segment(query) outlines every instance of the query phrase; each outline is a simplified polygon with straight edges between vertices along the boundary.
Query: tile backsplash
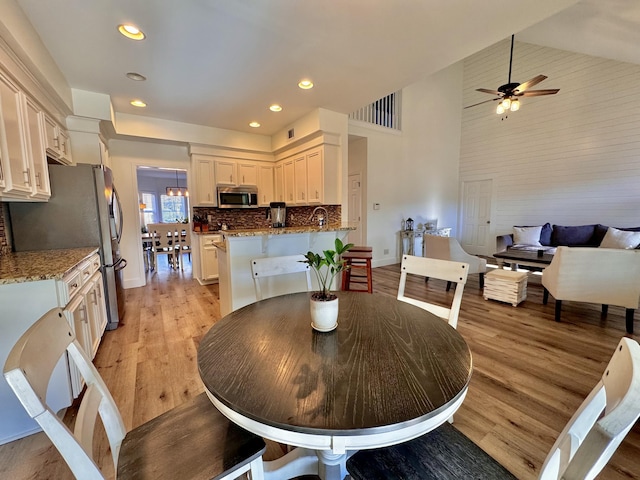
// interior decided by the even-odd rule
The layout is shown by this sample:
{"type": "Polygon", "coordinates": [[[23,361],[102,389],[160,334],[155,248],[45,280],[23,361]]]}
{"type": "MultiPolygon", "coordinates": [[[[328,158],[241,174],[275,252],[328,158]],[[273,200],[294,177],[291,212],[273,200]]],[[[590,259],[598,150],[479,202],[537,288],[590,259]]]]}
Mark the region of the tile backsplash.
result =
{"type": "MultiPolygon", "coordinates": [[[[271,226],[271,220],[266,218],[269,207],[264,207],[245,209],[222,209],[210,207],[193,207],[193,214],[208,219],[210,215],[209,228],[213,230],[218,230],[220,225],[226,223],[229,229],[238,229],[267,228],[271,226]]],[[[291,227],[317,225],[317,218],[310,219],[315,206],[287,206],[286,219],[286,226],[291,227]]],[[[341,205],[322,205],[327,211],[329,218],[328,224],[334,225],[342,223],[341,214],[341,205]]]]}
{"type": "Polygon", "coordinates": [[[4,253],[8,253],[10,250],[10,245],[9,247],[7,228],[5,219],[7,215],[6,210],[6,204],[0,204],[0,255],[4,253]]]}

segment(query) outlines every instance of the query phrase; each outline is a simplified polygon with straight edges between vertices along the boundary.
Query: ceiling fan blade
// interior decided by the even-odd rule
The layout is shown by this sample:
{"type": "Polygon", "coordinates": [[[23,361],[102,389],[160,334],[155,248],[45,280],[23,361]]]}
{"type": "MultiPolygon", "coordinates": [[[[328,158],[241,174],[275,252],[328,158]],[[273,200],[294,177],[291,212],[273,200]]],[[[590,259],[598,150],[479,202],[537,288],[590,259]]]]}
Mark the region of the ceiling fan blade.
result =
{"type": "Polygon", "coordinates": [[[521,96],[530,97],[535,96],[550,95],[558,93],[559,89],[545,89],[543,90],[536,90],[526,91],[517,95],[517,96],[521,96]]]}
{"type": "Polygon", "coordinates": [[[545,75],[539,75],[521,84],[513,91],[517,94],[517,93],[521,93],[534,86],[541,82],[547,78],[545,75]]]}
{"type": "Polygon", "coordinates": [[[484,93],[501,96],[502,94],[502,93],[496,90],[492,90],[481,88],[475,90],[484,93]]]}
{"type": "Polygon", "coordinates": [[[495,98],[487,100],[481,102],[464,107],[464,109],[470,108],[475,106],[490,102],[496,101],[497,100],[501,100],[501,98],[495,98]]]}

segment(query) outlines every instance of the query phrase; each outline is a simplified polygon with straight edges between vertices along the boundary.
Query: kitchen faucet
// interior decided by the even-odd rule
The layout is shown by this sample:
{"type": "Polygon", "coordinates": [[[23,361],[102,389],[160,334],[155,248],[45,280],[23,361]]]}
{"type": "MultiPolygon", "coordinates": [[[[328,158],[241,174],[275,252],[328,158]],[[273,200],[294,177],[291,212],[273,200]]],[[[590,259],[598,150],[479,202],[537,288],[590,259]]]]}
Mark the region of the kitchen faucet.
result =
{"type": "Polygon", "coordinates": [[[326,219],[328,219],[328,214],[327,209],[321,206],[317,206],[313,211],[310,217],[309,216],[309,221],[311,221],[316,214],[318,210],[320,210],[324,211],[324,216],[320,215],[318,215],[318,226],[323,227],[325,224],[326,219]]]}

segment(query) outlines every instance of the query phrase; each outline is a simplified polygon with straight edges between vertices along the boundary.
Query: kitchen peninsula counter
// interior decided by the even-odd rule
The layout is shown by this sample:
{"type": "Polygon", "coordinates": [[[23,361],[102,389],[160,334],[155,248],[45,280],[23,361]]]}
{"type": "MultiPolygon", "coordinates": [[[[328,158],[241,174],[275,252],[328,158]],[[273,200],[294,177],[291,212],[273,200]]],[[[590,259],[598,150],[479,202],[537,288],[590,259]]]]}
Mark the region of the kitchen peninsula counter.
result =
{"type": "Polygon", "coordinates": [[[356,229],[352,226],[342,225],[329,225],[321,227],[315,226],[307,226],[291,227],[275,228],[253,229],[238,229],[222,231],[217,232],[229,237],[245,237],[269,235],[276,235],[299,234],[314,233],[337,232],[346,232],[356,229]]]}
{"type": "MultiPolygon", "coordinates": [[[[343,224],[335,225],[253,229],[236,229],[217,232],[223,235],[222,245],[215,245],[218,249],[220,308],[222,316],[256,301],[254,282],[251,270],[251,260],[257,258],[272,257],[301,254],[305,254],[309,251],[319,252],[335,248],[335,239],[339,238],[346,243],[348,235],[355,227],[343,224]]],[[[299,289],[300,279],[294,276],[272,277],[262,285],[263,295],[267,297],[278,295],[299,289]]],[[[313,288],[318,288],[316,279],[312,276],[313,288]]]]}
{"type": "Polygon", "coordinates": [[[0,256],[0,285],[47,280],[58,280],[63,278],[64,274],[98,251],[98,247],[84,247],[79,248],[36,251],[14,252],[0,256]]]}

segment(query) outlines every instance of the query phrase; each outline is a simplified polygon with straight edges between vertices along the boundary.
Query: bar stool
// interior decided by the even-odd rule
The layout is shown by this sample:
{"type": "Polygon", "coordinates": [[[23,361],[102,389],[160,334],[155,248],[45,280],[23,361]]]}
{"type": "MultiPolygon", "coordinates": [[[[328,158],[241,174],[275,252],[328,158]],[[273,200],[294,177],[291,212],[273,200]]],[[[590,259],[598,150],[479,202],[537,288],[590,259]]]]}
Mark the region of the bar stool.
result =
{"type": "Polygon", "coordinates": [[[373,293],[372,276],[371,264],[372,258],[372,247],[366,246],[354,246],[342,255],[342,259],[346,261],[346,265],[350,267],[342,271],[342,291],[355,291],[373,293]],[[352,288],[353,284],[367,284],[367,290],[359,288],[356,289],[352,288]],[[363,271],[364,269],[364,273],[359,273],[363,271]]]}

